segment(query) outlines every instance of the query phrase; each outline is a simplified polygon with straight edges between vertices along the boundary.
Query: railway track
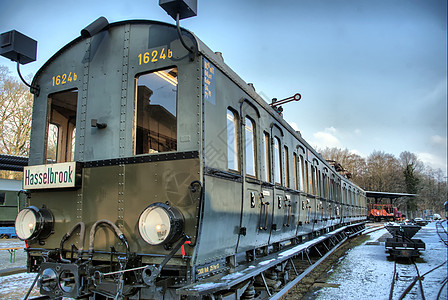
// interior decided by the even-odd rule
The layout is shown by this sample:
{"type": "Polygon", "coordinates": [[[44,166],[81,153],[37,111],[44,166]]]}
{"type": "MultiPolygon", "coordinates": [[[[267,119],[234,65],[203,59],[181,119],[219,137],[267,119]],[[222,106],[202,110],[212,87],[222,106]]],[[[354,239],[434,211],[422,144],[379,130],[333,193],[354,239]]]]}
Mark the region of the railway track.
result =
{"type": "MultiPolygon", "coordinates": [[[[281,299],[295,285],[302,280],[314,270],[322,264],[327,264],[327,258],[337,251],[345,252],[344,248],[354,236],[363,234],[363,230],[349,228],[340,230],[335,233],[328,236],[328,238],[320,237],[321,242],[317,243],[310,243],[310,246],[303,247],[303,251],[298,252],[283,262],[283,272],[278,272],[279,264],[275,267],[269,267],[274,261],[267,260],[266,270],[256,277],[253,283],[253,294],[257,296],[251,298],[249,290],[248,299],[281,299]]],[[[44,299],[35,296],[27,299],[44,299]]],[[[289,253],[284,253],[285,257],[289,253]]],[[[322,268],[326,268],[324,265],[322,268]]]]}
{"type": "Polygon", "coordinates": [[[364,242],[366,238],[362,238],[373,232],[383,229],[385,226],[375,226],[352,235],[348,235],[344,241],[332,249],[331,253],[325,254],[325,257],[320,257],[318,253],[314,253],[310,258],[312,262],[320,260],[319,263],[310,267],[306,260],[301,260],[297,257],[294,261],[299,271],[299,276],[291,283],[283,288],[279,293],[273,296],[272,299],[295,300],[306,296],[306,295],[315,284],[322,286],[335,287],[339,285],[325,283],[322,277],[326,272],[330,268],[339,262],[341,257],[350,249],[364,242]],[[304,271],[308,266],[309,270],[305,273],[304,271]]]}
{"type": "MultiPolygon", "coordinates": [[[[447,260],[441,264],[428,271],[423,274],[419,274],[421,273],[414,259],[410,258],[407,261],[402,259],[394,258],[394,268],[390,290],[389,296],[389,300],[396,299],[403,300],[411,291],[418,282],[420,298],[424,300],[426,299],[423,287],[423,281],[427,275],[444,266],[446,269],[447,260]],[[397,292],[397,287],[399,281],[406,287],[397,292]],[[399,295],[397,299],[395,295],[399,295]],[[416,272],[412,272],[413,269],[416,272]]],[[[442,221],[438,221],[436,224],[437,233],[443,243],[448,246],[446,229],[442,226],[442,221]]],[[[447,276],[440,283],[440,288],[437,295],[437,300],[441,299],[442,292],[447,283],[447,276]]]]}
{"type": "MultiPolygon", "coordinates": [[[[315,283],[319,283],[319,276],[312,273],[324,272],[328,266],[337,262],[339,256],[343,255],[347,250],[363,239],[350,239],[353,233],[345,232],[328,239],[325,242],[311,247],[306,251],[302,251],[297,255],[288,259],[286,269],[288,278],[276,277],[276,273],[267,270],[258,278],[254,284],[253,292],[257,294],[261,291],[266,297],[255,297],[246,299],[297,299],[296,289],[301,288],[306,290],[315,283]],[[275,286],[278,281],[287,281],[288,283],[281,286],[275,286]],[[289,296],[288,293],[294,291],[289,296]]],[[[403,261],[394,261],[394,273],[393,273],[389,299],[405,299],[410,296],[419,299],[428,299],[432,296],[426,296],[422,282],[427,276],[431,276],[432,272],[440,268],[446,268],[447,261],[426,272],[421,266],[410,260],[403,261]],[[421,269],[425,271],[422,275],[421,269]]],[[[369,234],[384,227],[376,227],[356,233],[360,236],[369,234]]],[[[447,283],[447,278],[443,279],[436,299],[441,299],[442,292],[447,283]]],[[[438,227],[442,239],[444,230],[438,227]]]]}
{"type": "Polygon", "coordinates": [[[448,246],[448,234],[444,226],[443,227],[443,222],[448,222],[445,220],[443,221],[437,221],[436,223],[436,227],[437,233],[439,236],[442,242],[447,246],[448,246]]]}
{"type": "MultiPolygon", "coordinates": [[[[389,300],[396,299],[402,300],[410,293],[414,286],[418,283],[419,287],[420,298],[424,300],[426,299],[423,287],[423,281],[425,277],[432,272],[446,265],[447,261],[428,271],[421,275],[419,269],[417,265],[413,259],[409,259],[409,262],[401,261],[395,258],[394,267],[394,273],[393,273],[389,296],[389,300]],[[405,288],[401,288],[398,292],[397,286],[399,281],[404,284],[405,288]],[[413,275],[412,269],[416,271],[413,275]],[[397,299],[394,295],[399,295],[397,299]],[[413,268],[411,266],[412,264],[413,268]]],[[[447,283],[447,278],[445,277],[442,281],[438,294],[436,299],[439,300],[444,287],[447,283]]]]}

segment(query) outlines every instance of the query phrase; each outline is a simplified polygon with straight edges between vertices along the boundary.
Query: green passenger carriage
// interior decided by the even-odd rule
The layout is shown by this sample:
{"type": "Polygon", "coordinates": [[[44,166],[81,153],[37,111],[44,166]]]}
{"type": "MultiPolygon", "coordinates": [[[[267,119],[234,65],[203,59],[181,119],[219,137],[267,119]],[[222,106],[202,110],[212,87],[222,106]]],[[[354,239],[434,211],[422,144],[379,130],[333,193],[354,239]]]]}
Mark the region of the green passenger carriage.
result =
{"type": "MultiPolygon", "coordinates": [[[[218,288],[202,294],[192,286],[231,274],[284,249],[290,248],[342,227],[362,223],[366,218],[365,192],[342,176],[327,162],[248,85],[224,63],[221,55],[213,52],[192,33],[182,29],[180,41],[176,26],[153,21],[135,20],[104,25],[95,32],[87,31],[57,52],[37,73],[32,83],[35,92],[29,162],[24,172],[24,186],[28,191],[28,207],[17,216],[16,229],[20,237],[27,241],[28,271],[40,273],[40,293],[53,297],[91,298],[108,297],[137,299],[216,296],[224,292],[218,288]]],[[[225,290],[238,290],[240,296],[260,271],[225,290]]]]}

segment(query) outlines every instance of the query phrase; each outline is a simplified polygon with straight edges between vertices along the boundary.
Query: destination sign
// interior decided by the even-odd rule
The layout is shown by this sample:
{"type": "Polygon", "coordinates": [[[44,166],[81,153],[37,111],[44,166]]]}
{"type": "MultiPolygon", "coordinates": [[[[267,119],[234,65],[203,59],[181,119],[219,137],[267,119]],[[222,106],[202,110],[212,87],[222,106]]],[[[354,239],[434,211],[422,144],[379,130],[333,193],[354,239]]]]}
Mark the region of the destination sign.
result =
{"type": "Polygon", "coordinates": [[[65,162],[67,163],[62,163],[43,165],[32,166],[28,166],[24,167],[23,182],[23,189],[37,189],[60,188],[67,188],[76,186],[76,162],[65,162]]]}

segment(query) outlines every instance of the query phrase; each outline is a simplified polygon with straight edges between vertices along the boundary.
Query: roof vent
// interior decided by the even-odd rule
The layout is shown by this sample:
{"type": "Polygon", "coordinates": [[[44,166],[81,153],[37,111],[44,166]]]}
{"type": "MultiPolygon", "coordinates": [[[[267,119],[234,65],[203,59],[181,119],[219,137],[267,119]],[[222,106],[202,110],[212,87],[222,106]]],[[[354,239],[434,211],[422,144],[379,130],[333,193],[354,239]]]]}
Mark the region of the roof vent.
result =
{"type": "Polygon", "coordinates": [[[256,91],[253,83],[248,83],[247,85],[253,89],[253,91],[256,91]]]}
{"type": "Polygon", "coordinates": [[[86,38],[91,37],[98,33],[106,28],[109,24],[108,20],[104,17],[99,17],[99,18],[90,24],[82,30],[81,31],[81,36],[86,38]]]}
{"type": "Polygon", "coordinates": [[[222,62],[224,62],[224,58],[223,57],[222,52],[215,52],[215,54],[219,57],[222,62]]]}

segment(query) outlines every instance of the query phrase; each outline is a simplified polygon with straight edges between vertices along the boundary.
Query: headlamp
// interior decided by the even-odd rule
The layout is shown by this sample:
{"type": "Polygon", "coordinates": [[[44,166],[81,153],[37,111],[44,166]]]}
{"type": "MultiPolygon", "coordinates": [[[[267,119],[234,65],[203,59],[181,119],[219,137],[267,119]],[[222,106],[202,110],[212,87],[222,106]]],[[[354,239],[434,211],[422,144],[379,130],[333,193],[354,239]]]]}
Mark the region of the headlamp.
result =
{"type": "Polygon", "coordinates": [[[54,220],[53,216],[49,210],[44,207],[40,208],[40,209],[34,206],[31,206],[24,209],[19,212],[16,218],[15,225],[15,230],[18,237],[22,240],[27,240],[42,239],[47,238],[51,234],[53,230],[54,220]]]}
{"type": "Polygon", "coordinates": [[[154,203],[147,207],[142,213],[139,218],[138,225],[139,233],[144,240],[151,245],[165,244],[178,239],[182,235],[184,224],[184,220],[182,214],[175,208],[162,203],[154,203]]]}

